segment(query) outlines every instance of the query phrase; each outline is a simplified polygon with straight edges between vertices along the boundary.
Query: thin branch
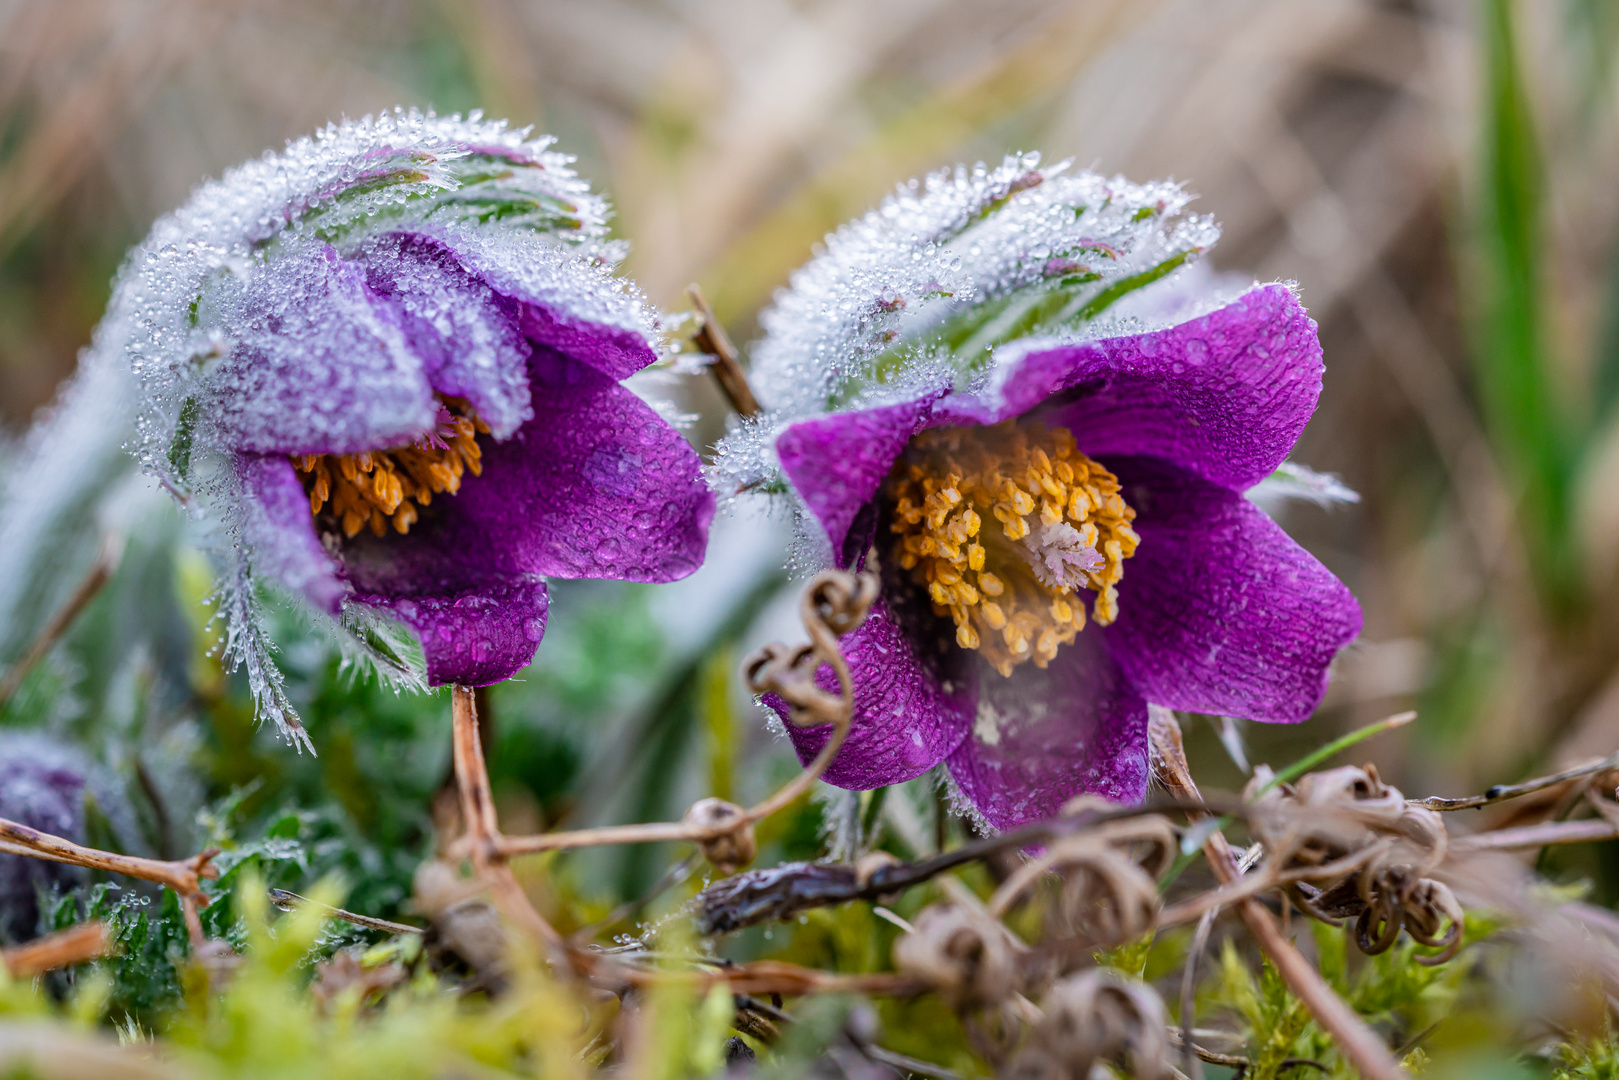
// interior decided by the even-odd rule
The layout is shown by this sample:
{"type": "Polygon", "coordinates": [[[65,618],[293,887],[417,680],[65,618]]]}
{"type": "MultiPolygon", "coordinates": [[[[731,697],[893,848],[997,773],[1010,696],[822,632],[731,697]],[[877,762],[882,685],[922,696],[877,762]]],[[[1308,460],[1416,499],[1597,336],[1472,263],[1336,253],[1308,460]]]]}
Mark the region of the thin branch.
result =
{"type": "Polygon", "coordinates": [[[268,891],[271,902],[281,911],[292,911],[304,906],[312,906],[330,917],[342,920],[361,927],[396,935],[425,933],[423,928],[363,915],[317,902],[290,891],[272,888],[268,891]]]}
{"type": "Polygon", "coordinates": [[[479,733],[473,689],[455,684],[451,687],[452,709],[452,736],[454,765],[466,834],[463,839],[478,877],[489,887],[491,896],[498,910],[534,940],[556,952],[565,952],[563,938],[533,906],[513,874],[500,845],[501,839],[479,733]]]}
{"type": "Polygon", "coordinates": [[[1200,917],[1184,967],[1181,991],[1181,1035],[1182,1047],[1185,1052],[1186,1073],[1193,1080],[1202,1080],[1203,1072],[1199,1059],[1198,1050],[1192,1037],[1195,1014],[1195,994],[1197,983],[1197,970],[1211,934],[1217,909],[1211,908],[1200,917]]]}
{"type": "Polygon", "coordinates": [[[694,344],[705,353],[714,357],[712,371],[725,397],[738,415],[748,417],[758,415],[762,410],[748,383],[738,360],[737,351],[715,315],[698,285],[694,283],[689,285],[687,291],[702,320],[702,326],[694,336],[694,344]]]}
{"type": "Polygon", "coordinates": [[[220,875],[210,862],[220,851],[216,848],[210,848],[186,860],[162,861],[118,854],[82,846],[67,839],[40,832],[20,823],[0,818],[0,853],[20,855],[110,872],[153,882],[172,888],[183,898],[194,898],[202,908],[210,902],[200,889],[200,879],[215,879],[220,875]]]}
{"type": "Polygon", "coordinates": [[[1619,753],[1610,757],[1517,784],[1492,786],[1482,795],[1454,798],[1432,796],[1419,800],[1409,800],[1414,804],[1438,811],[1451,811],[1477,808],[1531,794],[1573,780],[1596,775],[1619,768],[1619,753]]]}
{"type": "Polygon", "coordinates": [[[1451,854],[1459,855],[1490,851],[1530,850],[1549,845],[1601,841],[1619,838],[1619,825],[1602,819],[1584,819],[1570,822],[1552,822],[1502,829],[1474,835],[1455,838],[1448,843],[1451,854]]]}
{"type": "Polygon", "coordinates": [[[96,921],[85,923],[67,930],[44,937],[24,945],[0,950],[0,966],[6,969],[12,978],[21,979],[109,955],[114,951],[114,943],[105,923],[96,921]]]}
{"type": "MultiPolygon", "coordinates": [[[[702,844],[723,840],[790,805],[813,787],[841,748],[848,733],[853,704],[852,678],[837,642],[840,635],[855,629],[876,597],[877,585],[874,576],[824,570],[807,584],[800,600],[800,614],[813,645],[790,651],[784,646],[770,646],[748,664],[749,680],[784,676],[784,669],[801,668],[810,675],[823,664],[832,667],[840,690],[835,696],[809,683],[794,688],[808,696],[803,710],[809,717],[808,723],[799,719],[800,707],[795,703],[791,721],[802,726],[832,725],[833,730],[813,762],[779,790],[752,807],[712,824],[690,821],[633,824],[515,837],[501,837],[491,823],[487,831],[492,852],[504,858],[543,852],[616,844],[686,841],[702,844]]],[[[754,685],[761,692],[769,687],[754,685]]]]}
{"type": "MultiPolygon", "coordinates": [[[[1240,916],[1294,994],[1303,1002],[1317,1021],[1336,1041],[1345,1058],[1368,1080],[1402,1080],[1406,1075],[1382,1040],[1327,984],[1283,932],[1270,912],[1254,899],[1244,899],[1236,906],[1240,916]]],[[[1197,800],[1199,791],[1189,772],[1175,721],[1155,714],[1149,725],[1152,749],[1171,790],[1197,800]]],[[[1223,885],[1235,882],[1240,875],[1235,856],[1222,833],[1215,831],[1203,846],[1211,868],[1223,885]]]]}
{"type": "Polygon", "coordinates": [[[56,612],[0,683],[0,709],[4,708],[20,687],[28,674],[47,654],[111,577],[121,559],[122,541],[115,535],[109,534],[104,540],[96,562],[76,590],[56,612]]]}

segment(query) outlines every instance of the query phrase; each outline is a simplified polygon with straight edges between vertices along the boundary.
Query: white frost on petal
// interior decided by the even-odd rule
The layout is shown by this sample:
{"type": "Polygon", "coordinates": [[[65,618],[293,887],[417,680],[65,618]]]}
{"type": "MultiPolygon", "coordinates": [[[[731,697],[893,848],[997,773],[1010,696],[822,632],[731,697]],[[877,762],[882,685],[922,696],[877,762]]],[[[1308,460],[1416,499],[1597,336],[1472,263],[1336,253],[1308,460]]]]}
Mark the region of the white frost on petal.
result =
{"type": "Polygon", "coordinates": [[[1183,213],[1192,197],[1175,181],[1139,183],[1070,168],[1069,162],[1042,168],[1038,154],[1010,155],[997,168],[959,166],[901,186],[876,209],[832,233],[761,316],[764,335],[751,349],[750,379],[767,413],[738,425],[719,447],[710,475],[721,494],[786,490],[772,446],[787,424],[828,411],[879,405],[941,387],[988,388],[1028,338],[1083,340],[1183,319],[1209,288],[1187,268],[1219,238],[1212,218],[1183,213]]]}

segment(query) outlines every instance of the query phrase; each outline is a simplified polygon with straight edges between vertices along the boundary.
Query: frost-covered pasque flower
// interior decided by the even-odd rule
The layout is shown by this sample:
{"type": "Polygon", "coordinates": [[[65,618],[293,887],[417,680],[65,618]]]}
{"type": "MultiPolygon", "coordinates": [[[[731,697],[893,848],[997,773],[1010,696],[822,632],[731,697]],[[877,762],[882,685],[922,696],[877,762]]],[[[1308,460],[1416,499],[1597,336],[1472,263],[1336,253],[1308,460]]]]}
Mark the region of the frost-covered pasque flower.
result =
{"type": "Polygon", "coordinates": [[[200,515],[223,525],[228,651],[245,665],[262,709],[301,739],[258,623],[254,586],[273,582],[341,623],[351,641],[388,668],[409,675],[393,626],[403,623],[421,645],[427,683],[482,685],[506,678],[531,660],[547,619],[546,575],[667,582],[700,565],[713,504],[686,440],[619,381],[654,361],[659,327],[641,295],[610,271],[623,251],[605,240],[607,208],[548,146],[498,122],[397,112],[332,126],[205,184],[176,212],[160,221],[123,269],[95,349],[124,358],[140,382],[137,448],[144,464],[200,515]]]}
{"type": "MultiPolygon", "coordinates": [[[[0,733],[0,817],[42,832],[83,843],[84,837],[84,795],[88,780],[87,764],[80,755],[43,737],[29,734],[0,733]]],[[[40,888],[69,885],[83,876],[75,867],[19,855],[0,855],[0,941],[27,939],[35,934],[38,917],[37,895],[40,888]]]]}
{"type": "MultiPolygon", "coordinates": [[[[938,174],[834,235],[768,315],[754,362],[771,412],[730,436],[718,475],[739,489],[788,485],[813,525],[821,560],[880,566],[884,593],[865,624],[844,642],[857,693],[851,734],[825,779],[859,790],[904,781],[944,761],[965,802],[990,826],[1004,828],[1049,814],[1078,792],[1136,801],[1146,790],[1148,704],[1276,722],[1299,722],[1320,702],[1331,657],[1360,630],[1360,611],[1347,589],[1242,494],[1280,468],[1316,406],[1323,369],[1315,325],[1286,285],[1251,287],[1224,301],[1172,281],[1146,289],[1194,258],[1217,234],[1206,218],[1176,219],[1187,198],[1175,184],[1139,186],[1013,157],[1001,169],[938,174]]],[[[806,760],[824,743],[826,729],[789,730],[806,760]]]]}

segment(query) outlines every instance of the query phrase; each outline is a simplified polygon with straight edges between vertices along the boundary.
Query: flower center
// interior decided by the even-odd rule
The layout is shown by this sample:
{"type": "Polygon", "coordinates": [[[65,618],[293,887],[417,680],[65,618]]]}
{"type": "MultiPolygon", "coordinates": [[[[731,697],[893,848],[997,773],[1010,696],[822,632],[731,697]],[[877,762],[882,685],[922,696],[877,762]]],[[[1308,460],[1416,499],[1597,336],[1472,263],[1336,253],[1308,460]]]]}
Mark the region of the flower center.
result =
{"type": "Polygon", "coordinates": [[[1120,483],[1112,473],[1078,451],[1070,431],[1036,422],[1011,420],[991,427],[936,428],[916,435],[886,481],[886,492],[892,503],[893,557],[915,582],[926,587],[936,614],[952,616],[960,647],[978,650],[1003,676],[1030,659],[1041,669],[1085,627],[1085,608],[1076,595],[1082,588],[1094,591],[1093,618],[1105,626],[1119,614],[1116,586],[1122,575],[1122,562],[1134,554],[1140,539],[1131,526],[1136,513],[1119,497],[1120,483]]]}
{"type": "Polygon", "coordinates": [[[465,473],[481,474],[481,450],[474,437],[490,431],[465,399],[441,396],[434,431],[409,445],[360,454],[303,455],[291,458],[309,495],[312,514],[337,524],[350,539],[366,526],[379,538],[385,535],[389,525],[403,535],[418,518],[417,504],[426,507],[436,493],[456,494],[465,473]]]}

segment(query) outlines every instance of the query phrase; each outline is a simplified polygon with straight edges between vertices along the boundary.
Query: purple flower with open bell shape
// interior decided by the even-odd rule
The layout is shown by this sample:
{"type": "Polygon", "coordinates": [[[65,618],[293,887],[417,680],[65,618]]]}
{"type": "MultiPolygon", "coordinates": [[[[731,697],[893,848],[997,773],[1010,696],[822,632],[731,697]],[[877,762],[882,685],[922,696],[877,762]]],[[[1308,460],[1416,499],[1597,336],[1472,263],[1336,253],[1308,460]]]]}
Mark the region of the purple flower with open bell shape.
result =
{"type": "MultiPolygon", "coordinates": [[[[732,435],[716,472],[744,490],[790,490],[827,561],[881,569],[882,594],[864,625],[842,640],[856,692],[851,732],[824,779],[843,788],[867,789],[909,780],[943,763],[969,808],[987,826],[1003,829],[1050,815],[1081,792],[1125,802],[1140,800],[1148,782],[1147,705],[1287,723],[1305,720],[1323,697],[1330,660],[1361,629],[1360,609],[1346,588],[1243,494],[1278,471],[1313,412],[1324,372],[1316,327],[1288,286],[1251,287],[1224,301],[1166,282],[1218,235],[1208,220],[1173,221],[1187,197],[1177,188],[1037,168],[1037,158],[1010,158],[1001,168],[938,174],[836,234],[764,320],[768,333],[753,354],[769,412],[732,435]]],[[[823,746],[829,730],[787,728],[806,762],[823,746]]]]}
{"type": "Polygon", "coordinates": [[[482,685],[505,679],[530,661],[545,629],[548,576],[668,582],[700,565],[713,504],[687,441],[620,381],[654,361],[660,330],[641,295],[610,271],[623,251],[604,239],[607,207],[547,144],[493,122],[398,112],[328,128],[200,187],[185,206],[160,222],[125,266],[96,348],[130,364],[141,386],[139,449],[143,462],[199,516],[222,525],[228,649],[245,666],[262,709],[301,739],[257,618],[256,586],[270,582],[336,622],[347,645],[408,680],[411,644],[419,642],[426,683],[482,685]]]}

